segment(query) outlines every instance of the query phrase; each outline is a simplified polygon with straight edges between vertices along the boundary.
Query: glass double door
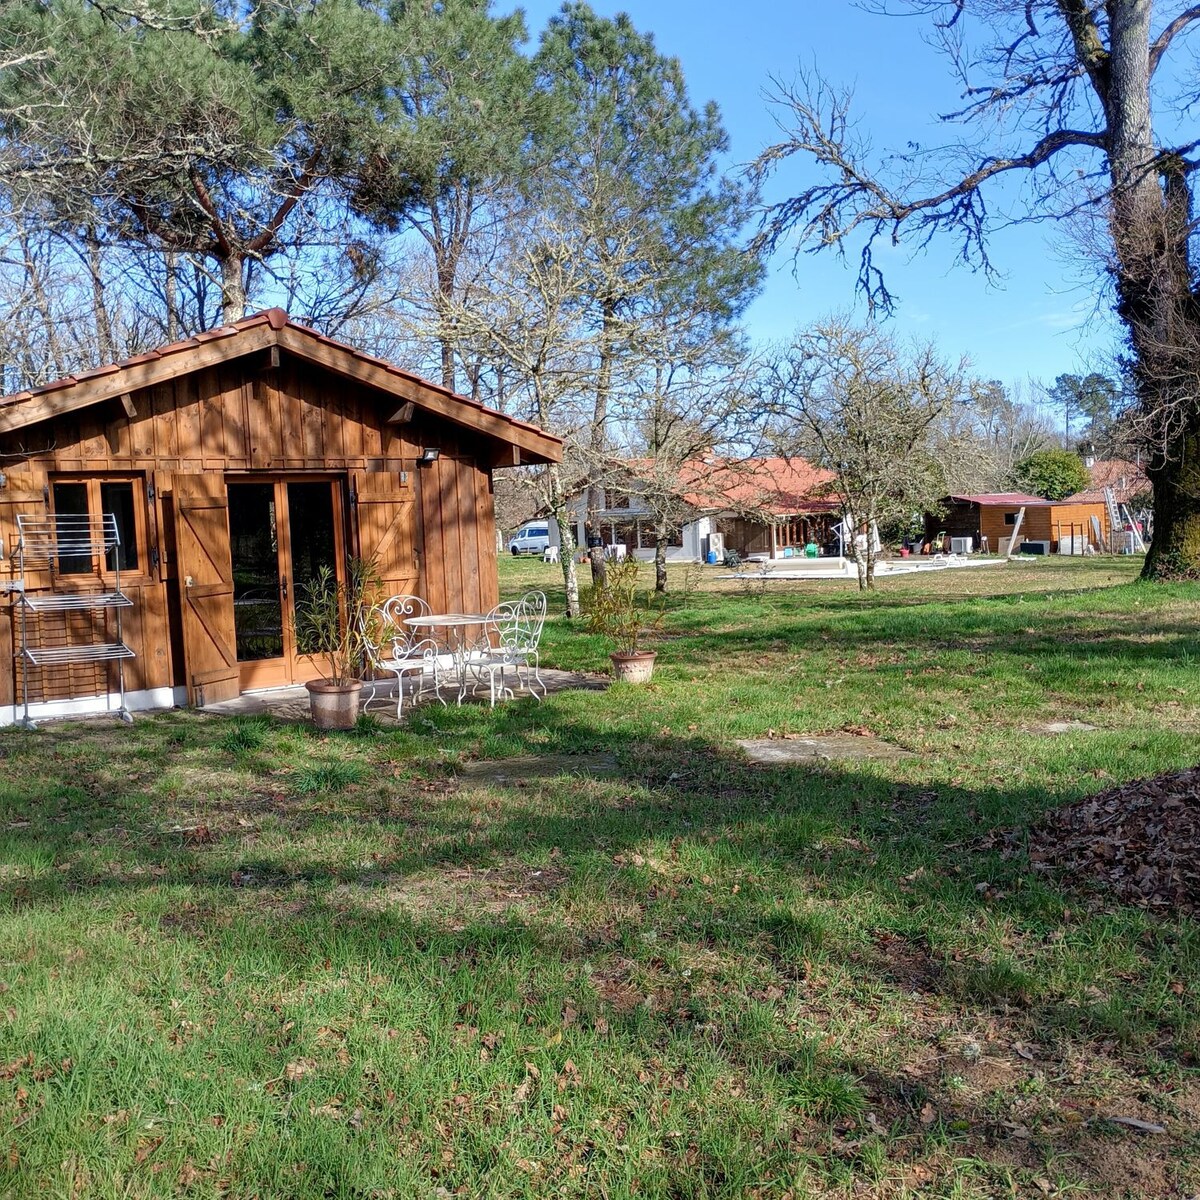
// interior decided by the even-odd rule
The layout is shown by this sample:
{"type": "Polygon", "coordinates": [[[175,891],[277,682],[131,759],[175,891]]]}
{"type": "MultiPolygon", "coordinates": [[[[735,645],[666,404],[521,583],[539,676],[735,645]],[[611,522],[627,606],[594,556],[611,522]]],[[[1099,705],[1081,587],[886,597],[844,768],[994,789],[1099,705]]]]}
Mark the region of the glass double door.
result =
{"type": "Polygon", "coordinates": [[[296,601],[324,565],[341,578],[345,569],[342,487],[339,480],[262,479],[230,481],[227,486],[237,659],[242,690],[292,684],[318,677],[319,667],[296,653],[293,622],[296,601]]]}

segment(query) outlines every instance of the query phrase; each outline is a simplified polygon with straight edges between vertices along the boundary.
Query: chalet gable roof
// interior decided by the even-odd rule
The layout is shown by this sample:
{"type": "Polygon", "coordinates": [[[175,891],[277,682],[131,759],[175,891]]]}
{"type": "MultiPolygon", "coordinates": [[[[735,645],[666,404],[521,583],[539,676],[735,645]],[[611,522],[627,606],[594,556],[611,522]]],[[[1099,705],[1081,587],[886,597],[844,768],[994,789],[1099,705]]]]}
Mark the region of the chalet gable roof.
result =
{"type": "Polygon", "coordinates": [[[561,461],[562,440],[533,425],[520,421],[291,320],[283,310],[274,307],[234,323],[113,364],[102,366],[0,399],[0,433],[9,432],[222,363],[274,347],[397,399],[514,448],[514,466],[561,461]]]}

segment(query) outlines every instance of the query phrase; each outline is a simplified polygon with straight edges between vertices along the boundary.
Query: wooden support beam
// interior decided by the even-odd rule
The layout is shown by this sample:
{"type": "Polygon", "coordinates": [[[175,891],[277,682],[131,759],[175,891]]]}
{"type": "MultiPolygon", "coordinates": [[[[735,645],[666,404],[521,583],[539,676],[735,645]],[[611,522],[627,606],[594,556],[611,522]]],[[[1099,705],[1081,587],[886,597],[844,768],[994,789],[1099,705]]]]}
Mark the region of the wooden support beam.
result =
{"type": "Polygon", "coordinates": [[[410,422],[415,414],[416,406],[412,401],[407,401],[398,408],[387,420],[387,424],[404,424],[410,422]]]}
{"type": "Polygon", "coordinates": [[[126,417],[131,420],[137,416],[137,410],[130,392],[121,393],[120,402],[124,410],[126,417]]]}
{"type": "Polygon", "coordinates": [[[491,463],[492,469],[500,469],[522,465],[522,455],[520,446],[502,446],[495,454],[491,463]]]}

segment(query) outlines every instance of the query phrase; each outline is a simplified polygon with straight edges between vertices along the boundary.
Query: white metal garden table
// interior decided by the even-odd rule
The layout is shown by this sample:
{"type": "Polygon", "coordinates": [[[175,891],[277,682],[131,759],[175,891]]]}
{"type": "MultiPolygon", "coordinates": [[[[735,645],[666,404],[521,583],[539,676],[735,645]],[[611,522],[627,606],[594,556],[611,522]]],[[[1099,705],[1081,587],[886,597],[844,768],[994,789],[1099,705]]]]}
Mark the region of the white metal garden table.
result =
{"type": "Polygon", "coordinates": [[[459,612],[406,618],[404,623],[416,629],[427,630],[432,638],[441,644],[452,658],[459,683],[457,703],[460,706],[466,694],[470,652],[476,646],[476,632],[491,622],[491,615],[484,613],[463,613],[459,612]]]}

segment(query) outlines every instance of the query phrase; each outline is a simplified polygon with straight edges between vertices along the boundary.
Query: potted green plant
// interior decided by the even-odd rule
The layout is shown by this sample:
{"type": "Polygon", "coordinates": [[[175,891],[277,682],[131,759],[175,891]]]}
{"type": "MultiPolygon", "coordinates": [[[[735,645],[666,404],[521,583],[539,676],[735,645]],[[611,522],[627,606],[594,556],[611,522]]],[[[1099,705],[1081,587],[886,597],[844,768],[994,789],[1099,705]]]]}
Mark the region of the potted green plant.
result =
{"type": "Polygon", "coordinates": [[[321,678],[306,682],[314,724],[323,729],[348,729],[353,727],[358,717],[367,635],[366,614],[370,607],[375,579],[372,565],[360,559],[351,559],[343,582],[329,566],[321,566],[314,578],[301,587],[295,608],[293,623],[297,653],[313,662],[321,673],[321,678]]]}
{"type": "Polygon", "coordinates": [[[636,596],[639,563],[634,557],[608,564],[606,585],[593,589],[588,611],[588,625],[591,632],[602,634],[611,640],[616,649],[610,654],[615,679],[631,683],[646,683],[652,676],[657,654],[640,648],[643,634],[661,621],[661,614],[638,606],[636,596]]]}

